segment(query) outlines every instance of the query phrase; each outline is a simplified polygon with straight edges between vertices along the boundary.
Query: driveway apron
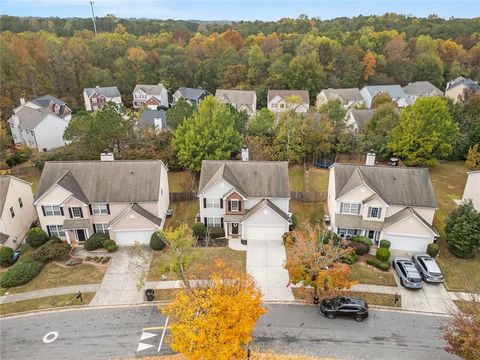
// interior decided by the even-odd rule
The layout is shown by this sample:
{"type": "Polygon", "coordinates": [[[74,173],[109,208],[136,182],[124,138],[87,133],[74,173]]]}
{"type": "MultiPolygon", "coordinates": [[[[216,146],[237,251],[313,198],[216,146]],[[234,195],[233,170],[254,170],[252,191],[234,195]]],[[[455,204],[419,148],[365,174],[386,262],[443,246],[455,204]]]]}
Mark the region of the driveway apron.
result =
{"type": "Polygon", "coordinates": [[[288,271],[283,268],[283,265],[286,261],[286,253],[281,239],[273,240],[261,240],[249,239],[247,247],[247,272],[252,275],[262,292],[264,301],[294,301],[294,297],[291,289],[287,286],[289,281],[288,271]]]}

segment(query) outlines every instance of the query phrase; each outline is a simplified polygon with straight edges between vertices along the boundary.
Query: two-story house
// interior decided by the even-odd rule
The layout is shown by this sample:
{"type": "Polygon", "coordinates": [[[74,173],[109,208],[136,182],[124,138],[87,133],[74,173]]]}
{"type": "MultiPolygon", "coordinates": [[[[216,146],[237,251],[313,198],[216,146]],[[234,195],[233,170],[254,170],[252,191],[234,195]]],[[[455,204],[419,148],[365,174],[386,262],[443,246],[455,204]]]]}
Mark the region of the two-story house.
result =
{"type": "Polygon", "coordinates": [[[373,109],[353,109],[347,112],[345,123],[355,132],[359,132],[369,120],[373,117],[375,110],[373,109]]]}
{"type": "Polygon", "coordinates": [[[283,234],[288,231],[290,222],[289,204],[290,194],[287,162],[261,161],[225,161],[203,160],[202,164],[198,194],[200,206],[200,218],[207,228],[223,228],[227,239],[241,239],[243,243],[258,239],[273,240],[280,239],[283,234]]]}
{"type": "Polygon", "coordinates": [[[200,88],[194,88],[180,87],[172,96],[174,105],[181,99],[183,99],[192,105],[196,105],[200,104],[202,100],[206,97],[212,95],[208,91],[200,88]]]}
{"type": "Polygon", "coordinates": [[[391,97],[394,104],[399,108],[407,106],[411,104],[407,95],[404,91],[400,85],[374,85],[363,87],[360,91],[363,98],[365,104],[367,108],[371,109],[376,97],[381,94],[387,94],[391,97]]]}
{"type": "Polygon", "coordinates": [[[320,106],[332,100],[340,100],[342,103],[345,109],[351,109],[364,104],[363,96],[358,88],[352,88],[336,89],[330,88],[321,90],[317,97],[316,105],[320,106]]]}
{"type": "Polygon", "coordinates": [[[229,104],[239,111],[243,111],[247,113],[250,117],[254,116],[256,112],[257,100],[256,91],[236,90],[231,90],[217,89],[215,95],[217,101],[224,103],[229,104]]]}
{"type": "Polygon", "coordinates": [[[33,197],[31,184],[13,176],[0,176],[0,245],[7,246],[16,249],[23,241],[28,230],[37,217],[33,204],[33,197]]]}
{"type": "Polygon", "coordinates": [[[366,236],[376,242],[384,238],[391,242],[391,248],[409,251],[425,251],[428,244],[433,242],[439,235],[432,225],[434,214],[436,210],[436,202],[428,170],[424,168],[413,168],[367,165],[360,166],[335,163],[330,168],[328,194],[328,204],[331,222],[334,232],[343,237],[348,236],[361,235],[366,236]]]}
{"type": "Polygon", "coordinates": [[[133,94],[133,106],[135,109],[144,108],[155,110],[160,106],[168,108],[169,104],[168,99],[168,93],[167,89],[160,82],[158,85],[153,85],[137,84],[134,89],[133,94]]]}
{"type": "Polygon", "coordinates": [[[7,121],[10,127],[14,143],[43,151],[64,146],[65,144],[63,137],[64,132],[71,118],[71,111],[68,107],[65,102],[49,95],[46,95],[26,102],[24,99],[20,99],[21,105],[13,110],[12,116],[7,121]]]}
{"type": "Polygon", "coordinates": [[[408,103],[413,104],[419,97],[434,96],[444,96],[443,92],[435,86],[428,81],[417,81],[402,87],[408,98],[408,103]]]}
{"type": "Polygon", "coordinates": [[[466,91],[475,92],[480,92],[480,86],[477,81],[467,78],[461,76],[447,83],[446,87],[445,96],[451,98],[455,102],[461,101],[464,96],[466,91]]]}
{"type": "Polygon", "coordinates": [[[116,86],[108,87],[101,87],[97,86],[94,88],[85,88],[83,92],[85,107],[87,111],[96,111],[102,108],[107,102],[111,102],[115,103],[120,106],[124,106],[123,105],[120,93],[116,86]]]}
{"type": "Polygon", "coordinates": [[[309,96],[309,92],[306,90],[268,90],[267,97],[267,108],[274,113],[280,113],[292,110],[298,113],[304,114],[308,112],[310,103],[309,96]]]}
{"type": "Polygon", "coordinates": [[[101,161],[46,162],[42,173],[37,194],[34,202],[42,229],[52,236],[56,236],[71,243],[81,243],[94,233],[107,233],[119,245],[148,244],[152,233],[163,226],[169,203],[169,190],[166,165],[160,160],[116,161],[111,153],[104,153],[101,161]]]}

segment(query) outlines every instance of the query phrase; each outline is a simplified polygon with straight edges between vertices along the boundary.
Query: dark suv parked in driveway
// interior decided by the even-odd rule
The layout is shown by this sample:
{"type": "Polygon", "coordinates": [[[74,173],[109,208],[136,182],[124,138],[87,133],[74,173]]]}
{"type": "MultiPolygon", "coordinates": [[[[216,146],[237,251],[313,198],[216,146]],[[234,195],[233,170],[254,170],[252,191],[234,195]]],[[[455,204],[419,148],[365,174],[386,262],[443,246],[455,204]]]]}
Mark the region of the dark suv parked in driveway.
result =
{"type": "Polygon", "coordinates": [[[337,316],[344,316],[353,317],[357,321],[362,321],[369,316],[367,303],[363,299],[352,297],[334,297],[336,298],[327,299],[323,300],[320,306],[320,310],[324,315],[330,319],[332,319],[337,316]]]}

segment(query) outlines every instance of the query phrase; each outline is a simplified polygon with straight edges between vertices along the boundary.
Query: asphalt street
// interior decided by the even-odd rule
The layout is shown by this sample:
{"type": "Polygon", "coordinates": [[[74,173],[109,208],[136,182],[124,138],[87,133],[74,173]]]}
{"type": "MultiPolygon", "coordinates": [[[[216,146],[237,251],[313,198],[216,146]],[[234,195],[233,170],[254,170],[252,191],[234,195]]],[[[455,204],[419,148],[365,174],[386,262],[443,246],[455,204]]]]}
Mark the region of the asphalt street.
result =
{"type": "MultiPolygon", "coordinates": [[[[269,305],[267,314],[262,317],[255,328],[252,347],[276,352],[315,355],[339,359],[455,359],[442,350],[444,344],[441,338],[441,328],[447,318],[442,317],[385,311],[370,311],[370,318],[361,323],[348,319],[337,318],[330,320],[320,315],[317,308],[294,305],[269,305]]],[[[145,356],[159,354],[168,354],[170,350],[164,340],[169,337],[165,325],[166,319],[154,306],[120,308],[74,310],[8,318],[0,320],[1,336],[1,347],[0,356],[1,360],[16,359],[106,359],[145,356]]]]}

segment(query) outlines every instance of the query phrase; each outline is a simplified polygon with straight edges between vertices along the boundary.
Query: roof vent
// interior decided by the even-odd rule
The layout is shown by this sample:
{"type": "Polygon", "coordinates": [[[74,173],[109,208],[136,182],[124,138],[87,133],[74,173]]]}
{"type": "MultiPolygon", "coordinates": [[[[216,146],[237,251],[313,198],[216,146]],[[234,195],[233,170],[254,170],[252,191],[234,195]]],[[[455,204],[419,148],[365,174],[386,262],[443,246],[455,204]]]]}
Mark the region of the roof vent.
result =
{"type": "Polygon", "coordinates": [[[100,154],[100,160],[103,161],[114,161],[114,157],[113,153],[106,151],[105,151],[100,154]]]}

